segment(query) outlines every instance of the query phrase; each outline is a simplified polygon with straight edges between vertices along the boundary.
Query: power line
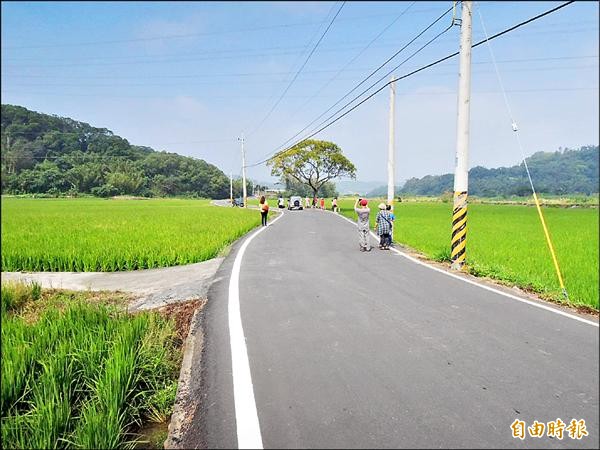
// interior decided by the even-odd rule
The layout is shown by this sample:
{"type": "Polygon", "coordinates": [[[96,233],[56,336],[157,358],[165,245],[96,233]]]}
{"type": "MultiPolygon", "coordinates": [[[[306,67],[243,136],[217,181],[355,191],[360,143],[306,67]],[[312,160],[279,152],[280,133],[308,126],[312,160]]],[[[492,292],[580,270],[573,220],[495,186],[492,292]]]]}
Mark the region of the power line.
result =
{"type": "MultiPolygon", "coordinates": [[[[214,77],[218,78],[231,77],[247,77],[271,75],[276,76],[293,74],[294,72],[252,72],[203,74],[175,75],[152,75],[144,76],[134,75],[128,76],[106,75],[79,76],[77,75],[43,75],[21,74],[3,74],[3,77],[36,78],[40,78],[47,79],[52,78],[75,79],[134,79],[138,80],[143,79],[159,79],[164,78],[168,79],[203,78],[209,78],[214,77]]],[[[551,57],[524,58],[497,60],[498,63],[513,63],[543,61],[599,58],[599,55],[582,55],[578,56],[568,55],[562,55],[551,57]]],[[[304,71],[304,74],[331,73],[339,71],[339,69],[323,69],[319,70],[304,71]]],[[[371,68],[358,68],[354,69],[344,70],[347,72],[363,72],[371,68]]],[[[492,61],[473,61],[472,65],[492,64],[492,61]]]]}
{"type": "MultiPolygon", "coordinates": [[[[142,42],[167,39],[189,38],[193,37],[235,33],[247,33],[245,32],[282,28],[301,27],[315,25],[322,25],[327,21],[320,21],[318,22],[301,22],[257,27],[243,28],[208,32],[155,36],[144,38],[136,38],[112,40],[70,43],[56,44],[43,44],[23,46],[2,47],[2,50],[12,50],[53,48],[64,47],[73,47],[127,43],[136,42],[142,42]]],[[[349,17],[340,20],[345,21],[361,21],[375,18],[388,17],[389,13],[384,14],[364,15],[356,17],[349,17]]],[[[428,12],[436,8],[422,8],[417,10],[413,10],[412,13],[417,13],[428,12]]]]}
{"type": "MultiPolygon", "coordinates": [[[[284,146],[308,128],[347,97],[376,73],[415,41],[450,12],[454,7],[450,7],[435,20],[419,33],[399,50],[390,57],[376,69],[371,72],[371,73],[324,112],[310,123],[303,129],[278,147],[279,148],[284,146]]],[[[451,26],[445,30],[427,43],[408,58],[403,61],[400,65],[409,60],[413,56],[427,46],[450,28],[451,26]]],[[[251,165],[250,167],[261,164],[262,162],[251,165]]],[[[380,81],[379,79],[375,84],[380,81]]],[[[354,98],[350,103],[355,100],[354,98]]]]}
{"type": "MultiPolygon", "coordinates": [[[[599,90],[599,86],[567,88],[559,87],[549,88],[531,88],[506,90],[506,92],[519,93],[552,92],[569,92],[599,90]]],[[[232,139],[211,139],[209,140],[189,141],[162,143],[157,145],[179,145],[190,144],[213,143],[236,142],[232,139]]],[[[436,92],[397,92],[397,95],[408,96],[427,96],[450,95],[456,95],[456,91],[436,92]]],[[[50,92],[27,92],[23,94],[40,95],[75,96],[78,94],[58,94],[50,92]]],[[[132,98],[121,96],[108,96],[107,95],[89,95],[86,97],[96,97],[116,99],[125,98],[132,98]]],[[[473,91],[474,94],[492,94],[502,92],[498,90],[485,90],[483,91],[473,91]]],[[[31,133],[20,133],[19,135],[41,136],[45,133],[33,132],[31,133]]],[[[254,99],[263,99],[266,97],[243,97],[254,99]]],[[[241,98],[236,96],[230,97],[217,97],[220,98],[241,98]]],[[[15,93],[11,91],[2,91],[5,93],[15,93]]],[[[17,134],[17,132],[7,132],[3,131],[3,133],[12,133],[17,134]]],[[[154,97],[142,97],[145,98],[156,98],[154,97]]],[[[305,97],[294,97],[297,98],[307,98],[305,97]]]]}
{"type": "MultiPolygon", "coordinates": [[[[309,139],[332,125],[380,92],[392,83],[399,81],[443,62],[459,54],[459,52],[455,52],[426,65],[422,67],[390,81],[386,83],[374,92],[362,100],[357,104],[337,118],[311,134],[296,142],[296,144],[290,146],[279,153],[287,151],[295,145],[304,140],[309,139]]],[[[546,11],[495,34],[482,40],[471,46],[471,48],[475,48],[481,45],[506,34],[514,30],[559,10],[573,3],[575,0],[570,0],[556,7],[546,11]]],[[[266,162],[273,157],[270,157],[253,164],[249,167],[257,166],[266,162]]]]}
{"type": "MultiPolygon", "coordinates": [[[[106,87],[110,88],[125,87],[174,86],[180,86],[169,81],[148,83],[127,83],[117,84],[113,83],[97,84],[52,83],[32,82],[24,82],[16,81],[14,82],[4,82],[12,87],[18,86],[21,87],[79,87],[83,88],[98,87],[106,87]]],[[[508,69],[503,70],[506,72],[531,72],[553,70],[553,71],[564,70],[593,69],[598,69],[598,64],[590,65],[572,65],[563,67],[551,66],[529,68],[525,67],[508,69]]],[[[222,85],[222,81],[202,81],[204,82],[186,83],[185,86],[196,85],[222,85]]],[[[437,72],[429,76],[440,75],[444,76],[449,75],[455,75],[456,71],[448,71],[444,72],[437,72]]],[[[273,81],[268,81],[257,80],[250,84],[268,85],[272,85],[273,81]]],[[[473,70],[472,73],[489,73],[494,72],[493,69],[485,69],[481,70],[473,70]]],[[[303,80],[312,82],[325,80],[327,78],[310,78],[303,80]]],[[[295,96],[292,98],[306,98],[310,100],[314,99],[315,95],[310,96],[295,96]]],[[[338,80],[347,80],[356,81],[356,77],[345,77],[338,80]]],[[[248,98],[246,97],[237,95],[228,97],[219,97],[222,98],[248,98]]],[[[258,97],[262,99],[267,97],[258,97]]]]}
{"type": "Polygon", "coordinates": [[[338,9],[336,13],[323,33],[319,39],[314,46],[302,65],[298,70],[288,85],[279,98],[271,108],[267,114],[260,122],[248,135],[249,136],[253,135],[265,122],[270,116],[275,109],[279,104],[304,68],[331,27],[344,6],[347,0],[344,0],[338,9]]]}
{"type": "MultiPolygon", "coordinates": [[[[79,64],[83,61],[104,59],[113,60],[123,59],[128,61],[132,58],[145,58],[191,56],[214,54],[233,53],[244,55],[255,50],[254,48],[237,48],[232,49],[219,49],[198,51],[161,55],[134,55],[120,56],[116,55],[108,56],[78,56],[74,62],[79,64]]],[[[554,23],[544,25],[552,28],[548,30],[529,31],[528,34],[545,34],[549,33],[553,34],[560,33],[567,31],[571,33],[598,30],[597,21],[585,21],[554,23]],[[557,25],[567,25],[576,24],[581,25],[591,23],[597,26],[592,27],[586,27],[574,29],[573,27],[561,28],[557,28],[557,25]]],[[[6,56],[3,58],[5,62],[14,61],[22,61],[39,60],[39,55],[37,56],[6,56]]],[[[295,50],[304,48],[297,46],[279,46],[275,47],[266,47],[261,50],[295,50]]],[[[347,49],[351,50],[361,48],[357,47],[337,46],[339,47],[323,48],[322,51],[331,51],[343,49],[347,49]]],[[[406,11],[416,2],[412,2],[410,6],[403,11],[386,29],[388,28],[403,15],[413,13],[406,11]]],[[[72,58],[52,58],[53,61],[68,61],[72,58]]],[[[359,45],[363,43],[362,41],[352,42],[344,42],[348,45],[359,45]]],[[[395,44],[382,41],[386,43],[376,47],[382,47],[395,46],[395,44]]],[[[327,21],[306,23],[302,25],[319,24],[325,23],[327,21]]],[[[272,27],[280,28],[283,25],[277,25],[272,27]]],[[[349,19],[338,19],[338,21],[344,21],[349,19]]],[[[521,36],[518,34],[512,36],[521,36]]]]}
{"type": "MultiPolygon", "coordinates": [[[[291,55],[305,53],[301,50],[294,50],[302,47],[270,47],[254,53],[242,49],[236,50],[219,50],[170,55],[133,56],[137,58],[148,58],[140,60],[132,60],[132,57],[123,56],[119,57],[89,57],[90,62],[83,64],[78,57],[75,62],[65,58],[61,64],[27,63],[31,60],[37,61],[40,57],[29,58],[25,60],[21,59],[11,62],[16,58],[5,58],[5,66],[13,68],[50,68],[104,66],[122,66],[148,64],[183,63],[205,61],[239,59],[243,57],[253,57],[253,58],[291,55]],[[101,59],[114,59],[121,59],[125,61],[97,61],[101,59]],[[281,50],[272,52],[263,52],[270,49],[281,50]],[[210,55],[214,56],[193,57],[197,55],[210,55]],[[25,65],[18,62],[25,61],[25,65]],[[222,53],[231,53],[226,56],[222,53]]],[[[592,28],[556,30],[531,32],[527,34],[558,34],[582,32],[592,30],[598,30],[597,26],[592,28]]],[[[357,44],[349,46],[345,45],[321,48],[321,52],[335,52],[356,50],[362,48],[357,44]]],[[[375,48],[396,47],[394,43],[382,44],[373,47],[375,48]]],[[[516,34],[511,37],[519,37],[523,35],[516,34]]],[[[445,42],[440,39],[440,43],[445,42]]]]}
{"type": "Polygon", "coordinates": [[[326,88],[332,82],[346,69],[364,53],[375,42],[405,14],[417,1],[414,1],[405,9],[389,24],[379,33],[355,56],[345,65],[340,69],[336,73],[330,80],[326,83],[306,102],[295,111],[295,115],[301,110],[326,88]]]}
{"type": "MultiPolygon", "coordinates": [[[[405,59],[400,63],[390,70],[376,81],[331,115],[316,126],[318,127],[329,120],[356,100],[400,67],[405,63],[415,56],[441,36],[450,30],[453,26],[452,24],[446,28],[435,36],[405,59]]],[[[283,147],[297,136],[307,129],[335,106],[338,104],[373,74],[374,72],[372,74],[360,83],[331,107],[310,123],[302,130],[279,146],[279,148],[283,147]]],[[[442,15],[438,20],[442,18],[442,15]]]]}

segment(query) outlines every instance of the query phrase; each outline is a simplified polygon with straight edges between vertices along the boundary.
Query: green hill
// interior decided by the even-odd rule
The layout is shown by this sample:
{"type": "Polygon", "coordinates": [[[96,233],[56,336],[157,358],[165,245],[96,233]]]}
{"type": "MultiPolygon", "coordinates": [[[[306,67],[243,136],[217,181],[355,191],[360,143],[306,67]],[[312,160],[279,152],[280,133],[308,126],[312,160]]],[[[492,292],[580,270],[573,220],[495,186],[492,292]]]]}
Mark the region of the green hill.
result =
{"type": "Polygon", "coordinates": [[[19,194],[36,193],[56,195],[66,193],[72,194],[85,193],[100,196],[126,195],[151,196],[174,196],[179,195],[212,198],[229,198],[229,179],[221,170],[205,161],[172,153],[155,151],[151,148],[132,145],[125,139],[115,135],[109,129],[92,127],[88,124],[70,119],[31,111],[23,107],[3,104],[1,108],[1,188],[3,194],[19,194]]]}
{"type": "MultiPolygon", "coordinates": [[[[536,192],[557,195],[583,194],[590,195],[599,192],[599,146],[584,146],[577,150],[567,149],[554,152],[537,152],[527,159],[527,164],[530,170],[536,192]]],[[[519,165],[490,169],[478,166],[469,170],[469,194],[484,197],[511,196],[526,196],[531,194],[531,189],[523,162],[519,165]]],[[[399,195],[412,195],[437,196],[445,192],[453,192],[454,174],[444,174],[442,175],[430,175],[420,178],[410,178],[399,191],[399,195]]]]}

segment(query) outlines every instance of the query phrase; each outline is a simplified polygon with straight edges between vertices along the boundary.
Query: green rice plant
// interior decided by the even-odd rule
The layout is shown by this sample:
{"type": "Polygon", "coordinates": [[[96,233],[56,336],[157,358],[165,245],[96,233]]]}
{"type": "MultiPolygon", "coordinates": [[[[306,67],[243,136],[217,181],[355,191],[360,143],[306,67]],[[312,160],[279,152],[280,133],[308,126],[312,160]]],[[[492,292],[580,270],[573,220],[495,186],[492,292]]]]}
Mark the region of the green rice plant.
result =
{"type": "Polygon", "coordinates": [[[1,378],[0,388],[1,410],[2,417],[7,416],[10,410],[23,396],[27,387],[28,377],[28,372],[32,366],[33,356],[32,346],[27,341],[27,330],[23,321],[19,317],[11,320],[2,320],[1,341],[1,378]]]}
{"type": "Polygon", "coordinates": [[[140,425],[151,416],[169,412],[170,393],[176,388],[177,368],[181,352],[174,344],[176,337],[173,321],[162,318],[155,313],[147,313],[131,316],[114,306],[84,303],[85,293],[55,293],[44,297],[44,309],[26,320],[18,314],[2,315],[2,382],[1,389],[2,411],[2,446],[10,448],[46,448],[69,447],[98,448],[124,448],[133,446],[134,425],[140,425]]]}
{"type": "MultiPolygon", "coordinates": [[[[533,206],[513,205],[471,204],[468,209],[467,268],[473,275],[489,277],[533,291],[558,301],[562,301],[561,290],[539,218],[536,210],[533,206]]],[[[598,309],[599,254],[598,208],[566,208],[544,207],[543,211],[555,249],[571,304],[582,305],[598,309]]],[[[450,250],[452,204],[437,202],[402,202],[395,205],[394,241],[415,249],[430,258],[440,261],[449,261],[450,250]]],[[[339,202],[342,214],[354,220],[356,216],[353,210],[354,200],[344,199],[339,202]]],[[[381,200],[371,199],[371,209],[381,200]]],[[[372,211],[371,219],[374,225],[376,211],[372,211]]]]}
{"type": "Polygon", "coordinates": [[[100,448],[111,449],[119,446],[127,424],[124,411],[127,400],[131,397],[134,385],[137,351],[147,323],[142,318],[136,317],[119,334],[116,339],[109,358],[101,375],[97,380],[94,390],[94,400],[87,403],[84,408],[82,415],[81,425],[75,432],[73,440],[75,446],[83,448],[100,448]],[[97,428],[101,423],[104,431],[99,434],[97,428]]]}
{"type": "Polygon", "coordinates": [[[54,199],[30,199],[2,198],[2,271],[111,271],[134,270],[201,262],[215,257],[226,247],[260,223],[259,212],[240,208],[213,207],[208,200],[157,199],[153,200],[54,199]]]}

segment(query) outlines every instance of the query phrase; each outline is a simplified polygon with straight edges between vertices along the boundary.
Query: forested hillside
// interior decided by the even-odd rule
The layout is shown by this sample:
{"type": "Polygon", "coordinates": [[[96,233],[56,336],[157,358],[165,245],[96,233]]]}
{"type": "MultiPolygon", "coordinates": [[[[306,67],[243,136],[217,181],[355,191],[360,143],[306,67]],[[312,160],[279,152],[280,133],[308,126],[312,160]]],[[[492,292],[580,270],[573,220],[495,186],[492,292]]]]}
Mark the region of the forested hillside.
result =
{"type": "Polygon", "coordinates": [[[181,195],[214,198],[229,198],[229,179],[221,170],[205,161],[166,152],[157,152],[150,148],[132,145],[127,140],[115,135],[109,129],[92,127],[88,124],[65,118],[35,112],[19,106],[1,105],[1,186],[3,194],[44,193],[57,195],[63,193],[75,194],[86,193],[100,196],[127,195],[154,196],[170,196],[181,195]]]}
{"type": "MultiPolygon", "coordinates": [[[[579,194],[591,195],[599,192],[599,146],[584,146],[577,150],[566,149],[555,152],[538,152],[526,159],[537,192],[556,195],[579,194]]],[[[511,196],[526,196],[531,194],[531,189],[523,162],[519,165],[490,169],[478,166],[469,170],[469,194],[484,197],[511,196]]],[[[454,174],[442,174],[409,179],[397,193],[401,195],[413,195],[434,196],[453,191],[454,174]]]]}

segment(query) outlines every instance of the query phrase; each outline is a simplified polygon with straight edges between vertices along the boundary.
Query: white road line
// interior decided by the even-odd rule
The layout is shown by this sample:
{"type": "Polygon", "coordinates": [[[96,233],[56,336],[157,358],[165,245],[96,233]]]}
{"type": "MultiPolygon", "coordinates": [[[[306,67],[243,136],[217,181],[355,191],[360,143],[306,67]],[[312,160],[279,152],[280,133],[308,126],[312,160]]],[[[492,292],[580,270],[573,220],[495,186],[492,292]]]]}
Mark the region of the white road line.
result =
{"type": "MultiPolygon", "coordinates": [[[[240,248],[235,258],[230,279],[229,288],[228,312],[232,363],[232,372],[237,433],[238,448],[244,449],[249,448],[262,450],[263,446],[255,400],[245,336],[243,330],[240,308],[239,289],[239,278],[242,259],[246,249],[252,240],[267,227],[262,227],[246,239],[240,248]]],[[[271,225],[284,215],[282,210],[278,217],[271,221],[271,225]]]]}
{"type": "MultiPolygon", "coordinates": [[[[528,300],[502,291],[482,284],[477,282],[457,275],[421,261],[395,248],[389,248],[391,250],[415,263],[436,271],[445,275],[479,287],[481,288],[530,305],[539,308],[594,326],[599,327],[598,323],[588,320],[566,312],[553,308],[549,306],[528,300]]],[[[342,218],[355,226],[357,223],[342,215],[331,212],[333,214],[342,218]]],[[[372,231],[369,233],[376,239],[380,238],[372,231]]]]}

